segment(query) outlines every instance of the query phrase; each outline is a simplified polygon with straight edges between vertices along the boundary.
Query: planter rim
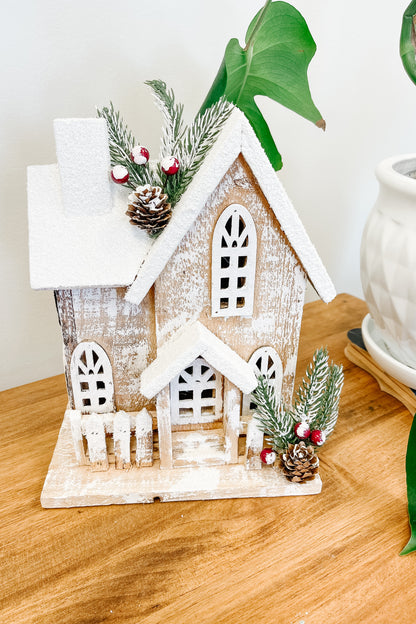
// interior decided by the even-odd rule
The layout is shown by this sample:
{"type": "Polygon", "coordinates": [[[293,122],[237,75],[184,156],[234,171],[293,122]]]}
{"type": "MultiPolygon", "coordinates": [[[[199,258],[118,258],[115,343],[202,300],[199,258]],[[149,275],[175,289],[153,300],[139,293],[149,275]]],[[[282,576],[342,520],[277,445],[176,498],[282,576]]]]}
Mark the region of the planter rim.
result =
{"type": "Polygon", "coordinates": [[[376,176],[380,183],[387,185],[407,194],[416,195],[416,180],[405,174],[416,170],[416,153],[410,153],[393,156],[382,161],[377,166],[375,172],[376,176]]]}

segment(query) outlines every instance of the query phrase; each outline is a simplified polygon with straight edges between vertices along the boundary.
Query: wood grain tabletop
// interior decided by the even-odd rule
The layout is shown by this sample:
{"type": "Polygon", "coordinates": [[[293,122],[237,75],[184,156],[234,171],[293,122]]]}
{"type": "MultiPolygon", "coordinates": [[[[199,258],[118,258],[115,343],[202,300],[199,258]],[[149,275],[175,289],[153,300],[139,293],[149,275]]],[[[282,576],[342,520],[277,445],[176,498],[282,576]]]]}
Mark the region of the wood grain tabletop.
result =
{"type": "Polygon", "coordinates": [[[409,536],[404,468],[407,441],[412,419],[408,411],[392,397],[381,392],[372,377],[348,361],[343,354],[348,329],[359,326],[366,311],[365,303],[348,295],[340,295],[329,306],[316,301],[305,306],[297,374],[300,379],[317,346],[328,345],[332,360],[345,366],[345,382],[337,428],[321,453],[322,494],[316,496],[163,503],[68,509],[41,509],[40,496],[66,404],[65,382],[62,375],[3,392],[0,396],[1,449],[0,478],[0,624],[95,624],[212,623],[343,624],[416,623],[416,555],[398,557],[409,536]]]}

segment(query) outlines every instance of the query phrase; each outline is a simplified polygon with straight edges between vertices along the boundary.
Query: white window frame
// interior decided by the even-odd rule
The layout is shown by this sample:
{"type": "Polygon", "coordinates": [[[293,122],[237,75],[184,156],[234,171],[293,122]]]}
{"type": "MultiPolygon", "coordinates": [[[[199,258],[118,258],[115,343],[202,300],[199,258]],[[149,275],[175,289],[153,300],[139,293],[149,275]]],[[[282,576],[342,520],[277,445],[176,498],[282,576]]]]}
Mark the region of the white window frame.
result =
{"type": "Polygon", "coordinates": [[[199,356],[170,382],[171,425],[183,425],[208,423],[217,421],[222,418],[222,375],[207,363],[204,358],[199,356]],[[192,397],[181,397],[180,393],[188,394],[192,393],[192,397]],[[204,394],[214,394],[204,398],[204,394]]]}
{"type": "MultiPolygon", "coordinates": [[[[250,357],[248,362],[252,367],[257,376],[262,375],[269,378],[269,385],[274,389],[277,401],[279,401],[281,395],[283,376],[283,370],[281,361],[279,356],[274,348],[269,346],[263,346],[254,351],[250,357]]],[[[247,416],[253,413],[254,409],[251,407],[252,399],[250,394],[243,394],[242,407],[242,415],[247,416]]]]}
{"type": "Polygon", "coordinates": [[[256,229],[253,218],[245,207],[239,204],[230,204],[221,214],[216,224],[213,235],[212,248],[211,308],[213,317],[252,316],[253,312],[256,269],[257,241],[256,229]],[[227,228],[229,221],[231,226],[227,228]]]}
{"type": "Polygon", "coordinates": [[[112,367],[108,356],[102,347],[93,341],[83,341],[77,345],[72,354],[70,367],[71,379],[75,408],[83,413],[105,413],[114,411],[114,387],[112,371],[112,367]]]}

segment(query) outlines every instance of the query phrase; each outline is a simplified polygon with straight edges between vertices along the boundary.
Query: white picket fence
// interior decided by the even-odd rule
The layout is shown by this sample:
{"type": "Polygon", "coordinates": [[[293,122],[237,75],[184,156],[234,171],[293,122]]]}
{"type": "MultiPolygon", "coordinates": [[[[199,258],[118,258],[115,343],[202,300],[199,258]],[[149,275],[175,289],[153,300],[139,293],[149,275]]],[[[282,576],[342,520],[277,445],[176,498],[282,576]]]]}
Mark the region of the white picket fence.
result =
{"type": "Polygon", "coordinates": [[[69,418],[76,459],[80,465],[90,465],[94,470],[101,471],[108,470],[112,457],[116,469],[126,469],[134,465],[138,467],[151,466],[153,462],[153,431],[152,418],[146,408],[137,413],[131,413],[120,411],[113,413],[99,414],[95,413],[87,414],[82,414],[80,410],[67,410],[69,418]]]}

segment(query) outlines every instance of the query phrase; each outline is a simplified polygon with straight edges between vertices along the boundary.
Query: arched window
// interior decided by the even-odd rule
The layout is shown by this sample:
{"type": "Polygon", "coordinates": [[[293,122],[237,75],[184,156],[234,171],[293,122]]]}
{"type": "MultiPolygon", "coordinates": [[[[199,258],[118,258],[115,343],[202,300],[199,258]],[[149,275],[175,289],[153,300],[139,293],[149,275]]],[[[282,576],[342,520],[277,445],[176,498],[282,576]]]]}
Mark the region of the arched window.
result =
{"type": "Polygon", "coordinates": [[[211,291],[212,305],[212,315],[217,317],[242,316],[249,316],[253,313],[257,242],[256,232],[253,219],[247,209],[238,204],[232,204],[223,211],[218,220],[214,230],[212,246],[212,287],[211,291]]]}
{"type": "Polygon", "coordinates": [[[197,424],[213,422],[222,418],[222,376],[209,365],[202,357],[199,357],[171,381],[170,386],[171,410],[171,421],[173,425],[197,424]]]}
{"type": "Polygon", "coordinates": [[[73,352],[71,360],[71,380],[74,398],[75,409],[80,410],[84,413],[104,413],[114,411],[114,390],[111,364],[107,355],[103,348],[94,342],[82,342],[77,345],[73,352]]]}
{"type": "MultiPolygon", "coordinates": [[[[258,348],[251,356],[249,362],[257,376],[262,375],[269,378],[269,383],[273,388],[275,392],[277,400],[279,401],[281,393],[283,375],[282,364],[280,359],[275,349],[268,346],[258,348]]],[[[255,410],[256,406],[251,397],[251,395],[243,395],[243,401],[242,410],[243,416],[251,413],[255,410]]]]}

